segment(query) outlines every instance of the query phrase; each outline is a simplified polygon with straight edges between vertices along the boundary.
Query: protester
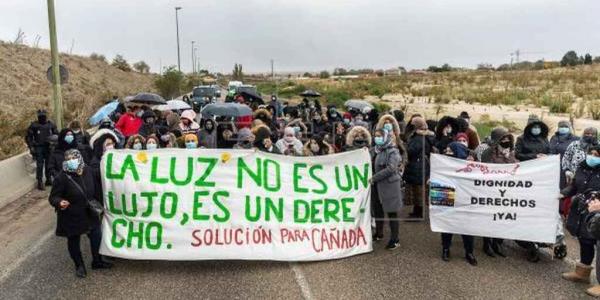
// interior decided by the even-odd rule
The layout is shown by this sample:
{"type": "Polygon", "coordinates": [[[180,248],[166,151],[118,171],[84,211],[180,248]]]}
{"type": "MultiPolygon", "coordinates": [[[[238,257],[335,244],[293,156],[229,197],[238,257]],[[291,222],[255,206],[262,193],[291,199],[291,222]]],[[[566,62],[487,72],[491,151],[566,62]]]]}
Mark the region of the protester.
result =
{"type": "Polygon", "coordinates": [[[515,156],[520,161],[525,161],[538,158],[543,157],[550,153],[550,146],[547,139],[549,130],[547,125],[541,121],[534,115],[529,117],[529,119],[522,135],[517,138],[515,149],[515,156]]]}
{"type": "Polygon", "coordinates": [[[160,148],[178,148],[179,144],[177,143],[177,139],[174,133],[168,132],[169,133],[165,133],[160,136],[160,148]]]}
{"type": "Polygon", "coordinates": [[[274,116],[276,117],[280,117],[282,114],[282,106],[279,102],[276,95],[272,95],[271,97],[271,101],[269,102],[269,106],[273,108],[275,112],[274,116]]]}
{"type": "Polygon", "coordinates": [[[255,136],[254,136],[249,128],[243,128],[238,131],[238,138],[237,142],[233,147],[233,149],[252,149],[254,140],[255,140],[255,136]]]}
{"type": "MultiPolygon", "coordinates": [[[[468,144],[458,141],[449,144],[445,152],[446,155],[460,159],[466,159],[470,156],[469,151],[468,144]]],[[[467,235],[462,235],[463,245],[465,252],[465,258],[469,264],[475,266],[477,265],[477,261],[473,253],[474,245],[474,240],[473,236],[467,235]]],[[[453,236],[453,233],[441,233],[442,245],[442,260],[446,261],[450,261],[450,248],[453,236]]],[[[466,133],[465,136],[466,139],[466,133]]]]}
{"type": "Polygon", "coordinates": [[[584,130],[582,138],[580,140],[574,141],[568,146],[562,158],[561,165],[562,170],[565,174],[565,179],[566,183],[570,182],[575,174],[579,166],[586,158],[586,153],[588,153],[589,149],[598,145],[598,133],[597,128],[589,127],[584,130]]]}
{"type": "Polygon", "coordinates": [[[376,129],[374,136],[374,147],[371,153],[374,162],[373,165],[374,171],[369,183],[375,186],[379,201],[373,203],[376,225],[375,240],[383,238],[383,229],[384,213],[387,214],[391,235],[388,243],[386,249],[392,250],[399,247],[399,225],[397,212],[402,208],[402,177],[399,171],[402,159],[398,149],[394,144],[394,140],[392,139],[393,131],[381,129],[376,129]]]}
{"type": "Polygon", "coordinates": [[[435,129],[436,141],[436,148],[440,151],[444,151],[450,143],[454,141],[455,136],[458,132],[458,124],[455,118],[447,116],[443,116],[439,121],[435,129]]]}
{"type": "Polygon", "coordinates": [[[296,134],[295,130],[291,127],[286,127],[284,131],[284,136],[276,142],[276,146],[279,152],[285,155],[302,156],[303,149],[303,145],[301,141],[296,138],[296,134]]]}
{"type": "Polygon", "coordinates": [[[155,150],[159,148],[159,140],[156,135],[152,134],[146,138],[145,145],[145,149],[148,150],[155,150]]]}
{"type": "Polygon", "coordinates": [[[429,178],[430,164],[429,160],[430,154],[436,151],[435,146],[435,140],[433,132],[429,130],[425,120],[421,117],[413,117],[411,123],[414,128],[410,137],[408,137],[407,148],[407,163],[404,172],[403,177],[406,183],[406,205],[413,205],[413,209],[409,216],[412,218],[423,218],[423,204],[426,200],[426,194],[425,185],[429,178]]]}
{"type": "Polygon", "coordinates": [[[43,178],[46,177],[45,185],[48,186],[52,185],[52,179],[49,168],[50,144],[49,146],[48,138],[52,135],[58,134],[56,127],[50,120],[48,120],[46,111],[41,109],[37,111],[37,120],[31,123],[27,131],[26,142],[32,157],[36,162],[36,170],[37,188],[40,190],[44,190],[44,184],[43,178]]]}
{"type": "Polygon", "coordinates": [[[52,152],[49,158],[48,162],[48,166],[50,173],[51,178],[54,178],[62,171],[63,167],[64,155],[67,150],[72,149],[78,149],[78,143],[72,130],[68,128],[64,128],[66,129],[61,130],[58,136],[57,143],[52,152]]]}
{"type": "Polygon", "coordinates": [[[465,121],[467,127],[464,131],[465,134],[467,134],[469,143],[467,147],[471,150],[475,150],[479,145],[480,141],[479,135],[476,128],[471,122],[471,118],[468,113],[469,112],[464,111],[462,112],[461,112],[457,119],[460,120],[465,121]]]}
{"type": "MultiPolygon", "coordinates": [[[[514,136],[505,128],[501,127],[497,127],[492,130],[490,137],[489,147],[481,154],[481,161],[485,163],[506,164],[517,163],[515,156],[514,136]]],[[[486,255],[490,257],[494,257],[497,255],[501,257],[506,257],[503,247],[503,239],[483,237],[483,250],[486,255]]]]}
{"type": "Polygon", "coordinates": [[[404,135],[406,127],[405,119],[405,115],[404,111],[400,110],[394,110],[392,113],[395,119],[398,124],[399,128],[399,136],[402,140],[402,136],[404,135]]]}
{"type": "Polygon", "coordinates": [[[205,119],[202,128],[198,133],[198,138],[201,148],[213,149],[217,148],[217,133],[214,119],[207,118],[209,119],[205,119]]]}
{"type": "Polygon", "coordinates": [[[141,126],[138,133],[142,136],[146,137],[152,134],[156,134],[155,135],[159,133],[159,127],[156,123],[157,118],[155,113],[151,110],[147,110],[143,113],[142,118],[143,123],[141,126]]]}
{"type": "Polygon", "coordinates": [[[344,148],[344,151],[350,151],[370,147],[372,142],[372,137],[369,130],[361,126],[352,127],[346,135],[346,139],[344,148]]]}
{"type": "Polygon", "coordinates": [[[335,154],[334,149],[323,140],[323,136],[319,135],[315,135],[307,141],[304,146],[303,153],[304,156],[319,156],[324,155],[335,154]]]}
{"type": "Polygon", "coordinates": [[[343,123],[339,122],[339,123],[334,124],[335,128],[333,139],[333,146],[336,153],[341,152],[343,151],[347,141],[347,136],[346,134],[347,128],[343,123]]]}
{"type": "MultiPolygon", "coordinates": [[[[549,144],[549,154],[556,154],[560,155],[562,166],[564,155],[569,145],[573,142],[579,140],[579,137],[575,136],[572,131],[571,125],[569,121],[560,121],[558,124],[558,128],[555,134],[551,138],[549,144]]],[[[565,187],[567,183],[566,180],[565,172],[561,170],[560,175],[560,187],[561,189],[565,187]]]]}
{"type": "MultiPolygon", "coordinates": [[[[590,214],[586,221],[586,224],[583,225],[587,227],[587,229],[595,240],[600,241],[600,199],[597,198],[592,200],[588,205],[588,210],[590,214]]],[[[586,293],[594,297],[600,297],[600,285],[595,284],[593,287],[587,289],[586,293]]],[[[596,279],[600,278],[600,260],[596,259],[596,279]]],[[[600,242],[597,242],[596,247],[596,252],[599,252],[600,246],[600,242]]]]}
{"type": "Polygon", "coordinates": [[[342,116],[340,114],[337,110],[336,106],[332,104],[331,104],[327,106],[327,116],[329,124],[334,124],[339,122],[343,122],[342,116]]]}
{"type": "Polygon", "coordinates": [[[115,125],[115,129],[116,129],[127,139],[133,135],[138,134],[140,128],[143,122],[141,118],[143,113],[143,111],[140,107],[136,105],[131,105],[128,109],[126,113],[121,116],[115,125]]]}
{"type": "Polygon", "coordinates": [[[182,112],[180,119],[179,125],[179,129],[182,135],[192,134],[196,134],[200,127],[199,124],[194,121],[196,116],[196,113],[192,110],[186,110],[182,112]]]}
{"type": "Polygon", "coordinates": [[[68,238],[68,251],[75,265],[75,272],[76,276],[82,278],[86,277],[86,270],[80,247],[80,235],[87,234],[90,241],[92,256],[92,269],[102,269],[112,267],[112,264],[104,261],[99,253],[99,249],[101,241],[100,218],[89,210],[89,202],[96,196],[93,173],[91,169],[86,166],[79,151],[75,149],[70,149],[65,152],[63,167],[63,171],[58,174],[53,184],[49,197],[50,204],[55,208],[57,215],[57,220],[56,235],[68,238]]]}
{"type": "Polygon", "coordinates": [[[330,132],[331,131],[331,127],[328,123],[327,115],[316,110],[312,112],[311,129],[312,129],[311,133],[314,134],[319,134],[323,132],[329,131],[330,132]]]}
{"type": "Polygon", "coordinates": [[[198,139],[196,134],[190,133],[185,135],[184,136],[184,144],[186,149],[194,149],[198,148],[198,139]]]}
{"type": "Polygon", "coordinates": [[[145,143],[145,138],[142,136],[138,134],[137,134],[129,137],[125,146],[126,149],[141,150],[142,150],[145,143]]]}
{"type": "Polygon", "coordinates": [[[562,277],[567,280],[578,282],[584,282],[589,283],[589,277],[592,268],[591,265],[595,256],[595,247],[596,241],[586,227],[580,224],[584,224],[587,216],[587,203],[597,197],[600,190],[600,146],[595,146],[589,148],[585,161],[580,164],[571,183],[561,191],[560,198],[569,197],[573,196],[569,214],[566,226],[570,233],[578,238],[580,249],[580,262],[576,266],[575,272],[564,273],[562,277]],[[589,195],[592,191],[595,195],[589,195]]]}

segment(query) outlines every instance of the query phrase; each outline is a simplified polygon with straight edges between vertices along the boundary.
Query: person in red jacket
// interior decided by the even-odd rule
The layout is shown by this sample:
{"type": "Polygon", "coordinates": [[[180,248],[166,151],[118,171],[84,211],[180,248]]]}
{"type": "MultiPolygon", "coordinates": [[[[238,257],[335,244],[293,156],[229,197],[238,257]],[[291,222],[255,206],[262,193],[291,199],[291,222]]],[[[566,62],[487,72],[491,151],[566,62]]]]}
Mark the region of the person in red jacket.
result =
{"type": "Polygon", "coordinates": [[[143,112],[139,106],[131,106],[126,113],[121,116],[115,125],[115,129],[119,130],[123,135],[127,138],[133,135],[138,134],[140,128],[143,122],[141,118],[143,112]]]}

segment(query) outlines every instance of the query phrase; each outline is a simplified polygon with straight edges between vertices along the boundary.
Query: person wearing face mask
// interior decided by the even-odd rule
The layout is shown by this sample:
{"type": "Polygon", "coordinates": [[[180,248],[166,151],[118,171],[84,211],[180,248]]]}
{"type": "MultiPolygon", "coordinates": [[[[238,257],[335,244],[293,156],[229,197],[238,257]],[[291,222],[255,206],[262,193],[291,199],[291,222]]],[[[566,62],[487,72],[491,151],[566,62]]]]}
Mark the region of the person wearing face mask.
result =
{"type": "Polygon", "coordinates": [[[252,149],[255,138],[255,136],[254,136],[249,128],[243,128],[238,131],[237,143],[233,146],[233,149],[252,149]]]}
{"type": "Polygon", "coordinates": [[[276,154],[281,154],[278,149],[273,143],[272,134],[271,130],[265,125],[260,125],[252,129],[252,133],[255,137],[254,143],[254,147],[261,151],[276,154]]]}
{"type": "Polygon", "coordinates": [[[200,147],[210,149],[217,149],[217,133],[214,119],[206,119],[204,122],[203,127],[198,133],[198,138],[200,145],[200,147]]]}
{"type": "Polygon", "coordinates": [[[403,207],[402,176],[400,172],[400,167],[402,160],[401,156],[391,137],[393,132],[381,129],[376,129],[374,135],[374,146],[371,151],[371,155],[373,159],[373,174],[368,183],[374,186],[374,193],[377,192],[377,198],[372,205],[374,209],[374,215],[376,223],[376,228],[374,236],[374,241],[383,238],[383,229],[384,215],[387,215],[391,233],[386,249],[391,250],[399,248],[399,225],[397,212],[403,207]]]}
{"type": "Polygon", "coordinates": [[[90,138],[91,156],[90,162],[88,165],[91,169],[93,173],[96,194],[95,199],[98,199],[102,203],[103,195],[102,178],[100,170],[101,160],[105,152],[115,149],[118,149],[120,144],[119,141],[120,138],[115,131],[105,128],[99,130],[90,138]]]}
{"type": "Polygon", "coordinates": [[[68,128],[72,130],[75,140],[77,144],[77,148],[80,152],[84,158],[84,162],[89,163],[91,159],[90,136],[88,132],[84,130],[79,121],[74,120],[69,123],[68,128]]]}
{"type": "Polygon", "coordinates": [[[457,119],[457,120],[462,121],[464,121],[464,133],[467,134],[468,138],[469,144],[468,146],[470,150],[474,150],[479,146],[480,142],[480,138],[476,128],[471,122],[471,118],[467,112],[463,111],[464,112],[461,112],[457,119]]]}
{"type": "Polygon", "coordinates": [[[191,134],[186,134],[184,137],[184,145],[186,149],[197,149],[198,147],[198,140],[197,135],[189,133],[191,134]]]}
{"type": "Polygon", "coordinates": [[[143,113],[142,118],[143,124],[140,128],[139,130],[139,134],[144,137],[147,137],[152,134],[158,135],[159,131],[165,130],[160,126],[156,124],[157,118],[156,114],[151,110],[147,110],[143,113]]]}
{"type": "Polygon", "coordinates": [[[588,197],[590,192],[597,193],[600,189],[600,146],[596,145],[589,148],[585,159],[578,168],[571,183],[561,191],[559,198],[569,197],[573,197],[569,215],[566,223],[566,227],[570,233],[578,238],[580,249],[580,261],[576,264],[574,272],[568,272],[562,274],[563,279],[575,282],[579,282],[590,283],[590,274],[592,269],[591,265],[596,255],[595,248],[596,240],[585,225],[585,220],[588,216],[587,207],[590,201],[597,197],[588,197]]]}
{"type": "Polygon", "coordinates": [[[52,122],[48,120],[46,110],[37,110],[37,121],[32,122],[28,128],[26,138],[26,142],[32,157],[36,162],[36,170],[37,188],[40,190],[44,190],[45,186],[43,180],[44,172],[46,180],[45,185],[48,186],[52,184],[52,179],[49,168],[50,144],[49,146],[48,138],[52,135],[58,134],[56,127],[52,122]]]}
{"type": "Polygon", "coordinates": [[[351,123],[351,126],[361,126],[365,128],[369,129],[370,124],[364,121],[364,115],[360,112],[358,112],[354,117],[351,123]]]}
{"type": "Polygon", "coordinates": [[[315,110],[315,111],[312,112],[312,121],[311,119],[312,124],[311,129],[312,127],[312,134],[319,134],[323,132],[330,131],[331,129],[330,125],[328,123],[327,115],[315,110]]]}
{"type": "Polygon", "coordinates": [[[459,132],[456,136],[455,138],[457,143],[458,143],[466,147],[468,153],[465,159],[473,161],[475,156],[473,152],[469,147],[469,139],[468,135],[464,132],[459,132]]]}
{"type": "Polygon", "coordinates": [[[550,146],[547,138],[549,130],[547,125],[538,119],[535,115],[531,115],[528,120],[527,126],[526,126],[522,135],[517,138],[515,149],[515,156],[520,161],[525,161],[547,156],[550,152],[550,146]]]}
{"type": "Polygon", "coordinates": [[[296,132],[296,133],[303,132],[301,133],[305,133],[307,132],[307,128],[305,124],[303,123],[302,118],[301,118],[297,108],[292,108],[294,109],[289,109],[287,113],[285,118],[286,124],[287,127],[291,127],[295,128],[296,132]]]}
{"type": "Polygon", "coordinates": [[[571,181],[579,166],[585,159],[587,153],[591,147],[598,145],[598,133],[597,129],[593,127],[589,127],[584,130],[583,134],[581,139],[573,142],[568,146],[562,158],[561,163],[561,168],[565,175],[565,180],[567,184],[571,181]]]}
{"type": "Polygon", "coordinates": [[[296,138],[296,134],[295,130],[291,127],[287,127],[284,129],[284,133],[283,137],[276,142],[276,147],[278,148],[279,152],[285,155],[298,156],[302,156],[303,146],[302,142],[296,138]]]}
{"type": "MultiPolygon", "coordinates": [[[[561,166],[563,159],[564,155],[569,145],[573,142],[579,140],[579,137],[575,136],[572,131],[571,125],[569,121],[559,121],[558,124],[558,128],[555,134],[551,137],[550,142],[550,154],[560,155],[561,161],[561,166]]],[[[564,188],[566,185],[566,176],[563,170],[560,174],[560,189],[564,188]]]]}
{"type": "Polygon", "coordinates": [[[168,132],[164,132],[166,133],[161,134],[159,139],[160,141],[160,148],[178,148],[177,138],[174,133],[168,132]]]}
{"type": "MultiPolygon", "coordinates": [[[[505,164],[516,163],[517,159],[515,158],[514,143],[514,137],[506,128],[498,127],[492,130],[490,137],[489,147],[482,152],[481,157],[481,162],[488,163],[505,164]]],[[[486,255],[490,257],[500,256],[501,257],[505,257],[503,246],[503,240],[501,239],[483,237],[483,250],[486,255]]]]}
{"type": "Polygon", "coordinates": [[[48,165],[49,165],[50,175],[54,178],[62,171],[63,167],[64,155],[67,150],[74,149],[78,149],[78,143],[72,130],[68,128],[64,128],[66,129],[61,130],[58,136],[57,143],[49,158],[48,165]]]}
{"type": "Polygon", "coordinates": [[[304,147],[304,156],[317,156],[333,154],[335,152],[331,146],[324,142],[323,136],[318,135],[308,140],[304,147]]]}
{"type": "Polygon", "coordinates": [[[365,128],[361,126],[355,126],[350,129],[346,135],[345,145],[343,151],[350,151],[365,148],[370,148],[372,141],[372,137],[369,131],[365,128]]]}
{"type": "Polygon", "coordinates": [[[129,107],[127,113],[123,114],[119,119],[115,125],[115,129],[116,129],[127,139],[133,135],[138,134],[139,130],[143,123],[142,118],[143,111],[138,105],[134,105],[129,107]]]}
{"type": "Polygon", "coordinates": [[[327,106],[327,115],[328,121],[330,124],[334,124],[339,122],[343,122],[343,120],[342,116],[337,110],[336,106],[332,104],[331,104],[327,106]]]}
{"type": "Polygon", "coordinates": [[[74,263],[76,276],[80,278],[86,277],[87,273],[80,247],[80,236],[86,233],[90,241],[92,257],[91,269],[104,269],[112,267],[111,263],[105,262],[99,252],[101,241],[100,219],[88,210],[88,201],[95,199],[96,195],[93,172],[84,162],[79,151],[75,149],[65,151],[63,170],[56,176],[48,199],[50,204],[55,208],[57,217],[56,235],[67,238],[68,252],[74,263]]]}
{"type": "MultiPolygon", "coordinates": [[[[468,143],[457,141],[449,144],[445,152],[445,155],[464,160],[468,159],[470,151],[468,147],[468,143]]],[[[473,266],[477,266],[477,261],[473,253],[474,245],[474,240],[473,236],[467,235],[462,235],[463,245],[465,252],[465,258],[468,263],[473,266]]],[[[442,247],[442,260],[448,262],[450,259],[450,248],[453,236],[453,233],[441,233],[442,247]]],[[[461,139],[457,135],[457,140],[461,139]]]]}
{"type": "Polygon", "coordinates": [[[345,112],[342,116],[343,123],[347,126],[352,126],[352,114],[349,112],[345,112]]]}
{"type": "Polygon", "coordinates": [[[182,135],[191,134],[196,134],[200,127],[199,124],[194,121],[196,116],[196,114],[193,110],[189,109],[191,110],[186,110],[181,114],[179,126],[179,131],[180,131],[182,135]]]}
{"type": "Polygon", "coordinates": [[[433,132],[429,130],[426,121],[421,117],[414,117],[411,122],[414,129],[411,135],[408,139],[407,146],[407,163],[404,169],[403,177],[406,183],[406,191],[405,204],[409,205],[413,205],[413,209],[409,217],[415,219],[423,219],[423,206],[427,197],[427,193],[425,189],[425,185],[428,180],[430,171],[430,163],[429,158],[431,153],[435,153],[437,151],[435,147],[435,137],[433,132]]]}
{"type": "MultiPolygon", "coordinates": [[[[376,129],[382,129],[387,131],[391,133],[391,137],[394,145],[399,148],[400,154],[403,157],[407,157],[406,145],[401,138],[401,131],[398,122],[394,116],[390,114],[386,114],[381,116],[376,126],[376,129]]],[[[406,163],[406,159],[401,166],[403,169],[406,163]]]]}
{"type": "Polygon", "coordinates": [[[334,126],[333,142],[332,146],[333,146],[336,153],[344,151],[348,148],[347,139],[347,132],[349,132],[349,127],[346,126],[342,123],[336,123],[331,126],[334,126]]]}
{"type": "Polygon", "coordinates": [[[145,149],[148,150],[155,150],[159,148],[159,140],[157,136],[153,134],[151,134],[146,138],[145,149]]]}
{"type": "Polygon", "coordinates": [[[145,138],[140,135],[133,135],[128,139],[126,144],[125,147],[127,149],[137,150],[141,150],[145,149],[143,147],[145,143],[145,138]]]}
{"type": "Polygon", "coordinates": [[[458,131],[458,125],[456,119],[452,117],[448,116],[444,116],[438,122],[435,130],[436,138],[436,148],[440,151],[438,152],[443,152],[451,142],[453,142],[458,131]]]}

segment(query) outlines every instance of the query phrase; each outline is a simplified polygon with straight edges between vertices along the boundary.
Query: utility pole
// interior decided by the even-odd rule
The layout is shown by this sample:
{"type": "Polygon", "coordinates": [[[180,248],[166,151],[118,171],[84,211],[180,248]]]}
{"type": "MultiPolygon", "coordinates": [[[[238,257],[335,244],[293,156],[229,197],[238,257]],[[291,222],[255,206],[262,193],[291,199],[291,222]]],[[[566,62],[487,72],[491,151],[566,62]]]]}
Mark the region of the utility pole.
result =
{"type": "Polygon", "coordinates": [[[272,59],[270,60],[271,64],[271,75],[273,82],[274,80],[274,60],[272,59]]]}
{"type": "Polygon", "coordinates": [[[175,7],[176,19],[176,24],[177,42],[177,51],[178,67],[178,71],[182,72],[181,71],[180,54],[179,36],[179,32],[178,15],[178,10],[182,9],[180,8],[182,7],[175,7]]]}
{"type": "Polygon", "coordinates": [[[53,103],[55,116],[55,120],[58,130],[61,130],[63,126],[63,107],[61,91],[61,85],[60,81],[61,79],[59,65],[59,55],[57,39],[56,26],[55,11],[54,0],[47,0],[49,29],[50,41],[52,64],[52,72],[54,80],[53,85],[53,103]]]}
{"type": "Polygon", "coordinates": [[[195,64],[194,49],[195,51],[194,45],[195,41],[191,41],[192,57],[192,74],[195,74],[196,73],[195,64]]]}

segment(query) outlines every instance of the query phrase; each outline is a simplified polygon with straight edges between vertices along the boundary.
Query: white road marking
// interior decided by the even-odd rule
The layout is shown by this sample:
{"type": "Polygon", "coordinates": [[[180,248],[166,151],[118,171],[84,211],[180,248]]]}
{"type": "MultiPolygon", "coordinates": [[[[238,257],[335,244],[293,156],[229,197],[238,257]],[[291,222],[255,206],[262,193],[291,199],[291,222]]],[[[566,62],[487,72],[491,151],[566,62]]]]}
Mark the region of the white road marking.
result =
{"type": "Polygon", "coordinates": [[[54,230],[50,230],[43,235],[32,245],[20,256],[5,268],[4,270],[0,271],[0,283],[2,282],[15,270],[27,259],[34,254],[38,252],[42,245],[46,243],[54,234],[54,230]]]}
{"type": "Polygon", "coordinates": [[[311,300],[313,299],[309,284],[304,275],[298,263],[290,262],[289,265],[294,273],[296,282],[299,286],[301,290],[303,298],[306,300],[311,300]]]}

